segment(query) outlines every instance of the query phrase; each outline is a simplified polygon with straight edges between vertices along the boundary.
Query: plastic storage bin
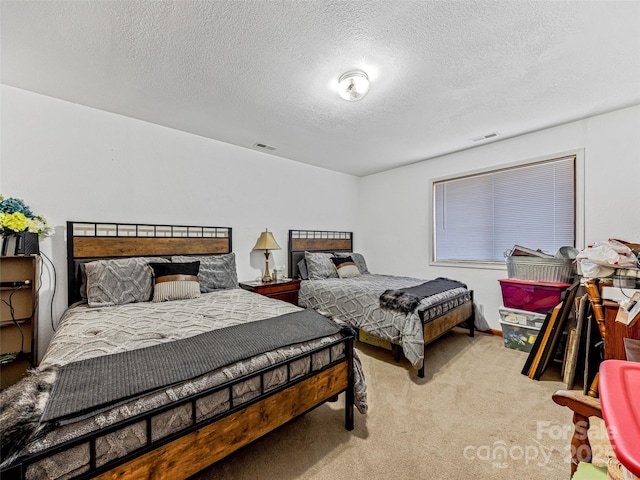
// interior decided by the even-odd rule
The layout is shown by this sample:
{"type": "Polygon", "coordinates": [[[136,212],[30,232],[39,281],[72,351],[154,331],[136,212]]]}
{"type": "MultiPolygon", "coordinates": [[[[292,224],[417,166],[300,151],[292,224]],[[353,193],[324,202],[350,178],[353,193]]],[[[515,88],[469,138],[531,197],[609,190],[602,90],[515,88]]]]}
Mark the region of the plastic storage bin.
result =
{"type": "Polygon", "coordinates": [[[540,282],[561,283],[572,282],[576,272],[575,260],[571,259],[544,258],[525,256],[509,256],[506,261],[508,278],[540,282]]]}
{"type": "Polygon", "coordinates": [[[503,335],[503,339],[505,347],[525,352],[530,352],[535,342],[541,328],[537,327],[520,325],[500,320],[503,335]]]}
{"type": "Polygon", "coordinates": [[[499,313],[502,321],[509,323],[540,328],[544,322],[546,316],[545,314],[509,308],[503,306],[499,308],[499,313]]]}
{"type": "Polygon", "coordinates": [[[499,279],[501,285],[503,300],[503,305],[508,308],[513,308],[532,312],[545,313],[557,305],[561,300],[562,292],[570,286],[570,284],[562,283],[546,283],[512,279],[499,279]]]}

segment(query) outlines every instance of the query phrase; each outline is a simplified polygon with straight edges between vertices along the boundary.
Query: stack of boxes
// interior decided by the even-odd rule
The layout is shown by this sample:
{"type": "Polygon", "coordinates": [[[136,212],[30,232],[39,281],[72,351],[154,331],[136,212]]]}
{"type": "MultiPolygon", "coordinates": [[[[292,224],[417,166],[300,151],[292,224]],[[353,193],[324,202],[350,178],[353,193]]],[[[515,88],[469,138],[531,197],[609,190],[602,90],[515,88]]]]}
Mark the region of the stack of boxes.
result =
{"type": "Polygon", "coordinates": [[[529,254],[525,255],[512,255],[507,260],[508,279],[499,280],[501,286],[503,301],[503,306],[499,308],[500,320],[505,347],[530,353],[547,314],[561,301],[562,294],[569,286],[575,275],[575,265],[572,259],[556,258],[548,255],[538,256],[529,254]]]}

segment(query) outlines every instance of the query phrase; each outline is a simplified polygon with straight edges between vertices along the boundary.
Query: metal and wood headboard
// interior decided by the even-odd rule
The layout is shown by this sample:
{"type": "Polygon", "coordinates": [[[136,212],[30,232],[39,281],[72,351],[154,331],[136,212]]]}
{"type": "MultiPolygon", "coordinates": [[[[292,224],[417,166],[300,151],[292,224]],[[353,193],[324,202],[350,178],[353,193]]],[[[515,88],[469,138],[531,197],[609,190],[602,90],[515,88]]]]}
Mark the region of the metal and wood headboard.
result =
{"type": "Polygon", "coordinates": [[[304,251],[315,252],[349,252],[353,251],[353,232],[335,231],[303,230],[289,230],[288,257],[288,274],[290,278],[297,278],[299,274],[297,264],[304,256],[304,251]]]}
{"type": "Polygon", "coordinates": [[[67,226],[68,299],[69,305],[80,300],[80,285],[81,281],[80,264],[99,259],[147,256],[154,257],[168,257],[174,255],[201,255],[230,253],[232,249],[232,227],[185,226],[94,222],[80,222],[68,221],[67,226]]]}

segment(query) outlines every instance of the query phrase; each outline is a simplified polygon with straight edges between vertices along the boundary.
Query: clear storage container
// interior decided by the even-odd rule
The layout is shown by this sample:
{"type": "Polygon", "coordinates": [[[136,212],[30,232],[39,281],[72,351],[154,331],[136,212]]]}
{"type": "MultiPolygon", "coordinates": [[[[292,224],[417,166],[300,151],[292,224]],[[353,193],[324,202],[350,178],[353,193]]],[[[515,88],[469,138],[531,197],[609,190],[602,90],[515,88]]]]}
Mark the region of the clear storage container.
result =
{"type": "Polygon", "coordinates": [[[541,328],[546,316],[545,314],[509,308],[503,306],[499,308],[499,313],[502,321],[510,323],[541,328]]]}
{"type": "Polygon", "coordinates": [[[503,335],[503,339],[505,347],[525,352],[531,352],[533,346],[539,333],[540,329],[539,327],[527,326],[510,323],[511,322],[500,321],[503,335]]]}

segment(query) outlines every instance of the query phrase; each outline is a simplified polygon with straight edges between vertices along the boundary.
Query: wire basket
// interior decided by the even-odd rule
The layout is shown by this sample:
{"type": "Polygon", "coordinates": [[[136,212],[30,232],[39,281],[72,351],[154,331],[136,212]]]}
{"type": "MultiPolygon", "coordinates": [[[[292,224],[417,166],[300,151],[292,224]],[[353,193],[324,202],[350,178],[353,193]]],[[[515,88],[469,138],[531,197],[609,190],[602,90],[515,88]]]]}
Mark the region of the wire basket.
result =
{"type": "Polygon", "coordinates": [[[522,256],[511,256],[506,259],[508,278],[514,279],[554,283],[572,283],[576,273],[575,260],[571,259],[545,258],[522,256]]]}

